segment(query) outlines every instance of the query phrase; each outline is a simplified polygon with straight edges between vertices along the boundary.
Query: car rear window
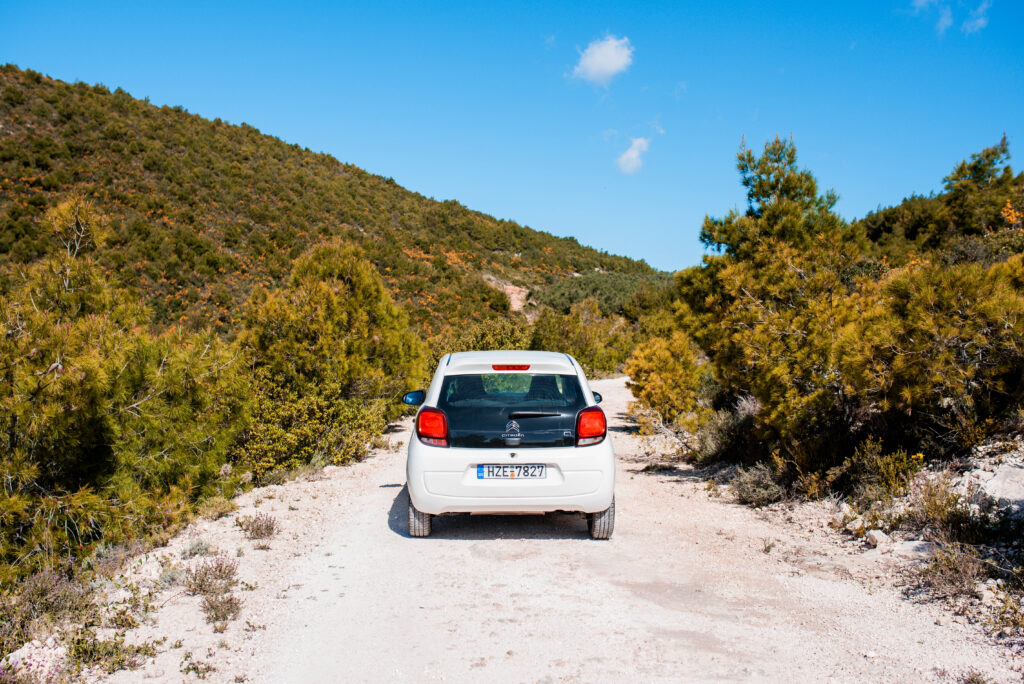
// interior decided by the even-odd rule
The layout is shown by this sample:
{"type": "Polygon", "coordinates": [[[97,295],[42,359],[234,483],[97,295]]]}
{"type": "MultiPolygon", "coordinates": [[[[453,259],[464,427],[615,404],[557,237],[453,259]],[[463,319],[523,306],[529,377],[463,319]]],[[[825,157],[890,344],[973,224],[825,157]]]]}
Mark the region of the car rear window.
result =
{"type": "Polygon", "coordinates": [[[582,393],[576,375],[531,374],[527,373],[495,373],[491,374],[448,376],[443,383],[438,407],[444,410],[448,408],[492,407],[526,408],[563,408],[583,406],[582,393]]]}
{"type": "Polygon", "coordinates": [[[437,407],[447,414],[450,446],[455,447],[491,448],[510,447],[562,447],[574,445],[576,416],[586,405],[578,378],[574,375],[514,373],[447,376],[443,382],[437,407]]]}

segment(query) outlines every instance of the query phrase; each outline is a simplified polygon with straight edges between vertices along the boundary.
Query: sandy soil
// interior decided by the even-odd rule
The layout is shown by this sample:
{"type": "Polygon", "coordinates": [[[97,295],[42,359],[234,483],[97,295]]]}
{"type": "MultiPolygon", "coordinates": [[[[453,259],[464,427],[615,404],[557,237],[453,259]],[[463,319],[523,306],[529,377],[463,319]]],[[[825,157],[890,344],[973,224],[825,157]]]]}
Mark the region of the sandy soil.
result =
{"type": "Polygon", "coordinates": [[[645,449],[624,414],[630,397],[621,378],[592,383],[604,395],[619,463],[616,536],[607,542],[589,540],[583,519],[573,516],[462,516],[437,519],[432,538],[407,537],[404,451],[408,422],[392,435],[400,449],[379,452],[353,467],[329,470],[321,480],[294,482],[251,492],[240,499],[241,511],[225,519],[197,523],[167,547],[140,559],[130,577],[143,582],[159,573],[159,557],[175,558],[197,535],[239,561],[240,578],[256,588],[238,592],[245,602],[241,616],[220,635],[204,622],[197,598],[183,595],[179,588],[163,591],[149,622],[131,633],[132,639],[167,638],[156,657],[139,670],[114,674],[113,681],[193,679],[182,672],[185,656],[215,668],[208,681],[303,682],[364,681],[479,681],[504,682],[712,680],[775,681],[956,681],[972,669],[1002,683],[1022,681],[1010,651],[936,605],[912,602],[900,589],[896,556],[845,540],[825,526],[827,504],[802,504],[765,513],[738,506],[708,492],[703,481],[685,467],[653,473],[642,472],[645,449]],[[232,523],[237,514],[272,513],[283,528],[265,550],[258,550],[232,523]]]}
{"type": "Polygon", "coordinates": [[[504,292],[509,297],[509,307],[511,311],[519,311],[523,310],[528,299],[530,291],[526,287],[517,286],[486,273],[483,277],[486,282],[504,292]]]}

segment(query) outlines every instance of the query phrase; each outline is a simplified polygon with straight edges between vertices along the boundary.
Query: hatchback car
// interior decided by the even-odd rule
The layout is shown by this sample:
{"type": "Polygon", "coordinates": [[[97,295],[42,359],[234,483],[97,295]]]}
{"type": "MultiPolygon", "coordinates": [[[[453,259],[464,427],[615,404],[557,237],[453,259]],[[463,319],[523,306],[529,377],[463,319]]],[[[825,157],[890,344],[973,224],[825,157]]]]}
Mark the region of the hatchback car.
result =
{"type": "Polygon", "coordinates": [[[592,392],[580,365],[570,355],[551,352],[485,351],[448,354],[442,358],[428,389],[407,393],[402,400],[409,405],[420,405],[408,450],[407,468],[409,535],[428,537],[433,516],[450,513],[515,513],[576,512],[585,514],[592,538],[607,539],[613,534],[615,458],[599,393],[592,392]]]}

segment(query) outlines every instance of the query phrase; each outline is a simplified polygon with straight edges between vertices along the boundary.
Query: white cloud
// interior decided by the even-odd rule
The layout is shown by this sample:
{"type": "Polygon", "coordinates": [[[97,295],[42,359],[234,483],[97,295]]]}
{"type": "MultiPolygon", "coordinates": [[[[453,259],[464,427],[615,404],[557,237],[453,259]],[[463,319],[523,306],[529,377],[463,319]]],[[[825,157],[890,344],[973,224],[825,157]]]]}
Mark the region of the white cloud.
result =
{"type": "Polygon", "coordinates": [[[991,5],[991,0],[984,0],[977,8],[970,13],[970,18],[963,22],[961,28],[964,33],[968,35],[979,31],[987,26],[988,22],[987,12],[991,5]]]}
{"type": "Polygon", "coordinates": [[[936,23],[936,30],[939,35],[943,35],[947,29],[951,26],[953,22],[951,8],[948,6],[941,7],[939,17],[936,23]]]}
{"type": "Polygon", "coordinates": [[[627,37],[618,38],[610,35],[605,38],[592,41],[581,54],[579,61],[573,71],[573,76],[581,78],[592,83],[606,87],[614,76],[626,70],[631,64],[634,49],[627,37]]]}
{"type": "MultiPolygon", "coordinates": [[[[925,13],[930,16],[935,11],[935,29],[938,35],[942,36],[954,23],[954,14],[953,9],[955,5],[958,15],[965,2],[952,3],[947,0],[912,0],[911,4],[915,15],[925,13]]],[[[973,34],[985,28],[989,22],[988,11],[991,7],[993,0],[982,0],[977,6],[960,25],[962,32],[967,35],[973,34]]]]}
{"type": "Polygon", "coordinates": [[[626,174],[634,174],[638,172],[642,165],[642,155],[648,150],[650,141],[649,138],[632,138],[630,147],[616,160],[620,171],[626,174]]]}

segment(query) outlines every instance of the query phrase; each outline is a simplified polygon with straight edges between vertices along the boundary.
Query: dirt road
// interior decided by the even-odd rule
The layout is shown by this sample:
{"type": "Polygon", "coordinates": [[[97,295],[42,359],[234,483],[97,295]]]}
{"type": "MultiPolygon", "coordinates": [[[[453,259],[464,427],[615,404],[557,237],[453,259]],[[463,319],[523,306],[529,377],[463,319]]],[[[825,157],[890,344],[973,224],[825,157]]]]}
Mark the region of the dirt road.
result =
{"type": "MultiPolygon", "coordinates": [[[[140,670],[114,675],[116,681],[189,679],[181,670],[196,662],[216,668],[206,676],[211,681],[302,682],[365,681],[487,681],[491,682],[717,680],[774,681],[955,681],[972,669],[1000,681],[1021,681],[1007,650],[987,642],[977,629],[960,623],[937,606],[911,603],[891,581],[892,556],[844,545],[812,515],[781,522],[786,513],[765,514],[710,496],[691,470],[643,473],[639,439],[631,434],[624,412],[630,396],[621,378],[592,383],[604,395],[619,461],[616,532],[609,542],[590,541],[582,518],[570,516],[460,516],[436,520],[433,537],[418,540],[407,536],[404,449],[408,425],[392,436],[404,445],[352,467],[332,470],[324,479],[261,489],[242,497],[240,514],[261,510],[275,515],[282,529],[267,550],[257,550],[228,519],[200,522],[163,552],[174,557],[197,535],[239,560],[239,575],[255,589],[239,592],[245,603],[241,617],[218,635],[204,622],[196,599],[168,590],[151,623],[134,631],[133,639],[167,637],[159,656],[140,670]]],[[[135,572],[153,575],[154,553],[135,572]]]]}

